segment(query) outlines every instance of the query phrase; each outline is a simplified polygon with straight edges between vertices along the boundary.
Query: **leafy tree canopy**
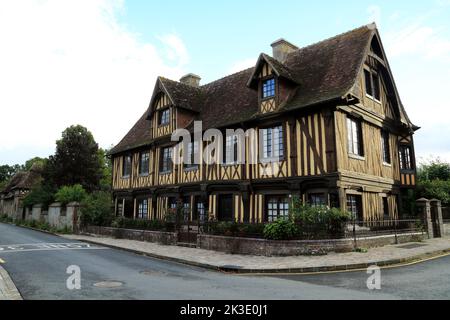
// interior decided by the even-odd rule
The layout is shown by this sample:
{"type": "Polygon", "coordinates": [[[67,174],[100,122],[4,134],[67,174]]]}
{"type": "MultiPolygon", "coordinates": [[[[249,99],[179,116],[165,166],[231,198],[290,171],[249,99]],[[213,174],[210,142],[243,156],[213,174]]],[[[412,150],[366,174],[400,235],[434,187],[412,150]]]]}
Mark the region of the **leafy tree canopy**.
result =
{"type": "Polygon", "coordinates": [[[56,142],[56,151],[54,156],[50,156],[49,160],[43,174],[46,183],[50,183],[59,188],[63,186],[67,186],[79,184],[88,192],[99,189],[102,175],[102,160],[100,155],[98,146],[91,132],[86,128],[80,125],[76,125],[70,127],[63,131],[61,139],[56,142]]]}
{"type": "Polygon", "coordinates": [[[430,161],[421,165],[420,166],[418,171],[419,179],[423,181],[430,181],[437,180],[446,181],[450,180],[450,163],[445,163],[438,158],[430,161]]]}

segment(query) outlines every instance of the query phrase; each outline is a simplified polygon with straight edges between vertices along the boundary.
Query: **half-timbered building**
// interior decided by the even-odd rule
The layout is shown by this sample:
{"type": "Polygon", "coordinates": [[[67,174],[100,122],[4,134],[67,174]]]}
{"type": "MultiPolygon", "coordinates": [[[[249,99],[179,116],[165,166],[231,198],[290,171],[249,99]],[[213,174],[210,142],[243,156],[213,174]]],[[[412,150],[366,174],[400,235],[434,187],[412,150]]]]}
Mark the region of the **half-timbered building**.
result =
{"type": "MultiPolygon", "coordinates": [[[[376,26],[371,24],[300,49],[282,38],[272,44],[273,55],[261,54],[253,67],[201,86],[199,77],[191,73],[176,81],[158,77],[148,109],[120,142],[110,152],[113,163],[113,191],[116,214],[132,218],[162,219],[168,210],[181,201],[193,220],[210,218],[246,222],[267,222],[288,214],[289,198],[297,196],[312,205],[328,205],[350,211],[360,219],[368,220],[398,217],[402,207],[402,196],[409,189],[414,187],[416,180],[413,134],[418,128],[409,119],[402,103],[376,26]],[[228,159],[222,164],[201,163],[196,165],[174,164],[174,144],[171,140],[172,131],[182,128],[192,130],[194,121],[202,121],[203,128],[256,130],[261,147],[256,162],[249,161],[248,138],[244,141],[243,162],[228,159]],[[275,156],[277,161],[264,161],[275,156]]],[[[235,138],[224,140],[224,158],[235,146],[235,138]]],[[[195,150],[201,154],[207,143],[193,143],[187,152],[195,150]]]]}

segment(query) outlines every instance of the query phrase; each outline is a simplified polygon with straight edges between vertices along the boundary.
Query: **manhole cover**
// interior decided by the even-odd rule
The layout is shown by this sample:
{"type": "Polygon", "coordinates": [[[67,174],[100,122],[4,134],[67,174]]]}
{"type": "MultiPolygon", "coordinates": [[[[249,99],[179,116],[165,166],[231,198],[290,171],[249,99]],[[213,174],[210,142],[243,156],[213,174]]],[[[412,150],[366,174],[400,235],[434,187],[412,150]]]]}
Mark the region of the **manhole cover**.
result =
{"type": "Polygon", "coordinates": [[[98,282],[94,284],[95,287],[102,288],[115,288],[120,287],[124,284],[122,282],[116,281],[101,281],[103,282],[98,282]]]}
{"type": "Polygon", "coordinates": [[[398,248],[407,249],[412,249],[421,247],[426,246],[427,246],[426,244],[412,243],[414,244],[410,244],[399,246],[398,247],[398,248]]]}

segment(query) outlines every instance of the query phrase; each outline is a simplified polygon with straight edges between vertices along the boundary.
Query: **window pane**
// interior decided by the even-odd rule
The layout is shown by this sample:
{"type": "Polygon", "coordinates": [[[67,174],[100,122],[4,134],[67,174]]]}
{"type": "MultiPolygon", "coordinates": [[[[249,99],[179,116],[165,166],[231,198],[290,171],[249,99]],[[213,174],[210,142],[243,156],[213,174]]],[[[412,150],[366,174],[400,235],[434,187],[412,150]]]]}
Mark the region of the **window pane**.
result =
{"type": "Polygon", "coordinates": [[[390,149],[389,132],[383,131],[382,132],[382,146],[383,158],[383,162],[389,164],[391,163],[390,149]]]}
{"type": "Polygon", "coordinates": [[[370,71],[366,70],[364,70],[365,80],[366,94],[370,96],[373,96],[373,93],[371,81],[371,75],[370,71]]]}
{"type": "Polygon", "coordinates": [[[361,127],[361,123],[355,119],[347,118],[348,141],[348,150],[350,154],[359,155],[359,156],[363,156],[362,131],[361,127]]]}
{"type": "Polygon", "coordinates": [[[372,73],[373,92],[373,95],[375,99],[380,100],[380,91],[379,78],[377,74],[372,73]]]}
{"type": "Polygon", "coordinates": [[[263,82],[262,93],[262,97],[265,98],[269,98],[275,96],[275,79],[273,78],[266,80],[263,82]]]}

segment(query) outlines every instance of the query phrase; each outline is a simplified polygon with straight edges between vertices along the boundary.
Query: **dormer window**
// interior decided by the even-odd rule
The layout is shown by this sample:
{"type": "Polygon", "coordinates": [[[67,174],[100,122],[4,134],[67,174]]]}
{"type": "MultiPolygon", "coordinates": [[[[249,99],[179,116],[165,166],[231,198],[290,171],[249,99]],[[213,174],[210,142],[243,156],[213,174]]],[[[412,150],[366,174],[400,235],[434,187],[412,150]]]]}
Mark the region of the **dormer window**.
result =
{"type": "Polygon", "coordinates": [[[262,86],[262,98],[265,99],[271,98],[275,96],[275,79],[273,78],[269,78],[271,79],[264,80],[262,86]]]}
{"type": "Polygon", "coordinates": [[[164,126],[169,124],[170,118],[170,109],[167,109],[159,111],[159,119],[158,123],[160,126],[164,126]]]}

